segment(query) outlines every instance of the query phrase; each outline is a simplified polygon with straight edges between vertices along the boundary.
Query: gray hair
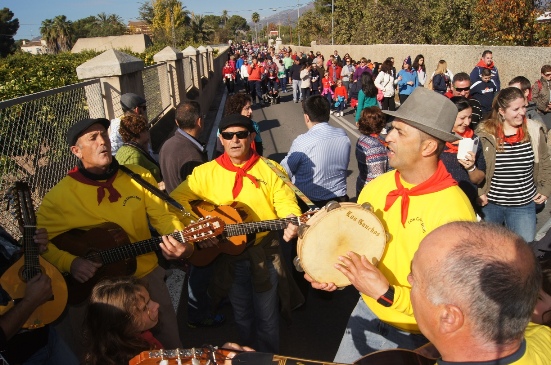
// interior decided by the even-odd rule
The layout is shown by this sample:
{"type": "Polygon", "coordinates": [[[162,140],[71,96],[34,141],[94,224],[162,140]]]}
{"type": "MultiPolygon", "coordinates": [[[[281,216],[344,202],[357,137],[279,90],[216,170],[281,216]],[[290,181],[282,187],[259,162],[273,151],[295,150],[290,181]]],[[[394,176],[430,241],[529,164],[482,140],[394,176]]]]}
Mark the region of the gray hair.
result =
{"type": "Polygon", "coordinates": [[[530,319],[537,300],[542,280],[541,270],[532,251],[523,239],[508,229],[491,223],[456,222],[449,224],[454,228],[460,241],[448,254],[441,264],[429,271],[427,297],[434,304],[454,304],[460,307],[473,323],[475,333],[483,339],[498,344],[506,344],[521,338],[530,319]],[[508,262],[500,256],[505,245],[514,245],[514,259],[508,262]]]}

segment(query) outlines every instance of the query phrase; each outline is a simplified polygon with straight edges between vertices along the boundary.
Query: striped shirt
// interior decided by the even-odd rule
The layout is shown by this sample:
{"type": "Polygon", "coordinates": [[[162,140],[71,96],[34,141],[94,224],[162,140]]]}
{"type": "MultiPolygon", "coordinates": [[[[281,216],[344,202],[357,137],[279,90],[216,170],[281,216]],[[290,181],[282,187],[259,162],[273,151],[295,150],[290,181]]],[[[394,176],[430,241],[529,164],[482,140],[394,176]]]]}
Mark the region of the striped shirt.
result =
{"type": "Polygon", "coordinates": [[[497,205],[510,206],[518,206],[525,205],[531,202],[536,194],[536,187],[533,178],[534,163],[535,159],[530,141],[523,143],[504,143],[504,152],[496,152],[496,158],[494,175],[491,180],[490,190],[488,194],[488,201],[497,205]]]}
{"type": "Polygon", "coordinates": [[[305,133],[300,135],[294,140],[288,153],[281,163],[296,186],[310,199],[316,201],[321,201],[344,196],[347,192],[346,178],[350,155],[351,143],[346,133],[343,129],[331,126],[326,122],[316,124],[305,133]]]}

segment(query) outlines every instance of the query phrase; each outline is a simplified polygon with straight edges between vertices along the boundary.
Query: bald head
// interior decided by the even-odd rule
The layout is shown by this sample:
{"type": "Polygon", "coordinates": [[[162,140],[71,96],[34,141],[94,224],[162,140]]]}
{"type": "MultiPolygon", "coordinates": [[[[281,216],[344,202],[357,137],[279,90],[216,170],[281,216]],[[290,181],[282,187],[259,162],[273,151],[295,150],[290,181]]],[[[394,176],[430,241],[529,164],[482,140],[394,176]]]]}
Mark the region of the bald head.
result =
{"type": "Polygon", "coordinates": [[[534,254],[527,244],[517,235],[503,227],[487,223],[455,222],[444,225],[430,233],[421,243],[413,262],[423,278],[426,298],[435,306],[453,304],[458,307],[471,327],[472,335],[479,339],[497,344],[507,344],[521,339],[535,305],[541,283],[541,273],[534,254]]]}

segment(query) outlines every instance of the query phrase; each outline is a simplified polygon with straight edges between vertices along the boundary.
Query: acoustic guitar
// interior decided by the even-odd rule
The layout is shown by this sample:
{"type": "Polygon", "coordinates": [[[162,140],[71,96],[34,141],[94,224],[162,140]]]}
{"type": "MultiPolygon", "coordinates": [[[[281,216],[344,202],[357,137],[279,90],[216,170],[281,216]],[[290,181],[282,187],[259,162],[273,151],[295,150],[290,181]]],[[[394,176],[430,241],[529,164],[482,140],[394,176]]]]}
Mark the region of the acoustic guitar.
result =
{"type": "MultiPolygon", "coordinates": [[[[107,222],[88,230],[73,229],[55,237],[52,241],[58,248],[80,257],[103,264],[91,279],[83,283],[76,281],[70,273],[65,275],[69,296],[68,300],[70,304],[79,304],[89,296],[94,285],[102,278],[134,274],[136,270],[136,257],[141,255],[160,250],[161,237],[156,237],[137,242],[131,243],[127,234],[117,223],[107,222]]],[[[172,233],[171,236],[181,243],[201,241],[216,237],[222,233],[224,222],[217,218],[204,218],[193,224],[188,225],[184,230],[172,233]]]]}
{"type": "Polygon", "coordinates": [[[294,217],[254,222],[243,223],[243,219],[237,210],[231,206],[223,205],[218,206],[204,201],[193,201],[191,205],[193,212],[200,217],[216,217],[224,222],[223,231],[223,237],[215,247],[202,248],[196,249],[192,256],[190,257],[189,262],[196,266],[203,266],[208,264],[214,260],[219,254],[223,253],[231,255],[240,255],[246,248],[248,234],[285,229],[289,223],[300,226],[310,219],[318,210],[309,211],[298,217],[294,217]]]}
{"type": "Polygon", "coordinates": [[[33,238],[36,230],[36,219],[29,186],[26,182],[16,182],[6,195],[10,200],[10,204],[19,223],[23,238],[23,256],[10,267],[0,278],[0,284],[12,299],[6,306],[0,306],[0,314],[2,315],[11,310],[13,306],[24,298],[27,281],[40,273],[50,276],[53,295],[48,301],[36,309],[24,324],[22,328],[31,329],[42,327],[56,320],[64,310],[68,299],[67,287],[62,275],[55,267],[40,256],[38,247],[33,238]]]}
{"type": "MultiPolygon", "coordinates": [[[[231,365],[347,365],[344,364],[304,359],[258,352],[244,352],[228,349],[209,346],[199,348],[167,350],[160,350],[144,351],[129,361],[129,365],[180,365],[189,364],[193,365],[212,364],[223,364],[229,359],[228,356],[232,352],[237,354],[231,359],[231,365]]],[[[357,365],[432,365],[436,364],[436,358],[432,358],[426,357],[414,351],[399,349],[378,351],[363,357],[353,363],[357,365]]]]}

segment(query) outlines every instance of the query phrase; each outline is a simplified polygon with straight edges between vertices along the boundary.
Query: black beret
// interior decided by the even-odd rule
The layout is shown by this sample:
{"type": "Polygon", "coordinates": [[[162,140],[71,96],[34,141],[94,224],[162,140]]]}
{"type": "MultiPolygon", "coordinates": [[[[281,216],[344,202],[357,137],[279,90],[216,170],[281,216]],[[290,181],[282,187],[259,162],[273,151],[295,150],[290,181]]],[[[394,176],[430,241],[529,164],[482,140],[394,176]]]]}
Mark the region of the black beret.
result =
{"type": "Polygon", "coordinates": [[[251,119],[242,115],[238,114],[233,114],[225,117],[220,121],[219,126],[219,131],[222,132],[227,128],[231,126],[243,126],[251,132],[255,132],[251,119]]]}
{"type": "Polygon", "coordinates": [[[102,125],[107,129],[108,129],[110,125],[110,120],[103,118],[99,118],[95,119],[83,119],[77,122],[68,129],[66,136],[67,143],[71,146],[75,145],[77,140],[84,131],[94,124],[98,123],[102,125]]]}

